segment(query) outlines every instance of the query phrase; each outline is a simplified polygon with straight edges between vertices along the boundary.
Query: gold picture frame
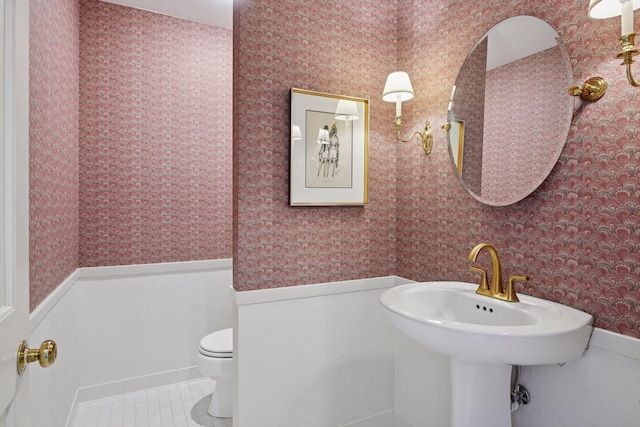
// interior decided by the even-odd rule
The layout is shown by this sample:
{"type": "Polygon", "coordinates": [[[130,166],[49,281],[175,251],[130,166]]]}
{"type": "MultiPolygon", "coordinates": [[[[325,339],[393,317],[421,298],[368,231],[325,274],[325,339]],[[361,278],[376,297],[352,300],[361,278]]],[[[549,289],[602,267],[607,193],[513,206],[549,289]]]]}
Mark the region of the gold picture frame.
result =
{"type": "Polygon", "coordinates": [[[290,206],[301,206],[365,205],[368,201],[368,149],[369,127],[369,101],[361,98],[291,88],[291,140],[290,163],[290,206]],[[343,112],[346,107],[350,113],[343,112]]]}

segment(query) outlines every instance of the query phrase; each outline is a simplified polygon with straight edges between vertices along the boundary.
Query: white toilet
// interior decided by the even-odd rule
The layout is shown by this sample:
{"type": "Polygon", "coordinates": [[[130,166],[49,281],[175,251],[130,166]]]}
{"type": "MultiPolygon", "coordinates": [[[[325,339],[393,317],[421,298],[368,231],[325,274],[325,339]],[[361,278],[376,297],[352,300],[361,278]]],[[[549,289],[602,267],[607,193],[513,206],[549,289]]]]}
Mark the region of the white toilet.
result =
{"type": "Polygon", "coordinates": [[[215,381],[214,388],[208,411],[209,414],[215,417],[232,417],[233,407],[232,394],[233,356],[233,329],[229,328],[214,332],[202,338],[196,358],[196,363],[201,373],[215,381]]]}

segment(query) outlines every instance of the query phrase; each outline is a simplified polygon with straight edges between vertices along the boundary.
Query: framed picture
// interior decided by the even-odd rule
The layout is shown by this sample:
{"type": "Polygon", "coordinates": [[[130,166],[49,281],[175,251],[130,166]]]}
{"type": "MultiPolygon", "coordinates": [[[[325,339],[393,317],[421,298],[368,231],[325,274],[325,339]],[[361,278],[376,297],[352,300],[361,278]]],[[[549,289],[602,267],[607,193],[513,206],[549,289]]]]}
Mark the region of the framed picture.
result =
{"type": "Polygon", "coordinates": [[[291,95],[290,206],[352,205],[363,205],[367,203],[368,167],[369,103],[366,99],[316,92],[293,88],[291,95]]]}

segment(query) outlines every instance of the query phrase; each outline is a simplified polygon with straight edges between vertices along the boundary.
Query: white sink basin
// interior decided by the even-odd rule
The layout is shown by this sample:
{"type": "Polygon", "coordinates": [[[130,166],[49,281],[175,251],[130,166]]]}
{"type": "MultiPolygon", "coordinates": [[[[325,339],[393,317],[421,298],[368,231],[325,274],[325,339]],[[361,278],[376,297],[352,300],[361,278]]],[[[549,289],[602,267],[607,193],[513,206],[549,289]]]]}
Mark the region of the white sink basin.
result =
{"type": "Polygon", "coordinates": [[[379,297],[386,314],[398,330],[435,352],[456,359],[485,363],[513,365],[532,365],[562,363],[575,360],[581,357],[588,343],[592,329],[592,316],[578,310],[549,301],[520,294],[520,302],[507,302],[476,294],[477,284],[458,282],[425,282],[397,286],[386,291],[379,297]]]}

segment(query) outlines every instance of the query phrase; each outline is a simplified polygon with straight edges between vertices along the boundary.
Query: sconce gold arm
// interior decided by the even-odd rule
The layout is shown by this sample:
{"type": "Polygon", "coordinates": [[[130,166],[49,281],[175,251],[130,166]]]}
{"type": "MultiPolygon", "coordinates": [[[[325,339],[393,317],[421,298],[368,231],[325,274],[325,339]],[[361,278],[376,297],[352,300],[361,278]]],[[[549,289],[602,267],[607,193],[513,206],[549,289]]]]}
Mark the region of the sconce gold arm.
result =
{"type": "Polygon", "coordinates": [[[397,134],[397,138],[406,143],[411,141],[415,136],[419,136],[419,140],[418,145],[421,145],[425,153],[429,155],[432,150],[433,144],[433,134],[431,130],[429,121],[425,121],[425,128],[423,132],[417,131],[413,132],[409,138],[405,139],[400,134],[402,126],[402,116],[395,116],[395,126],[397,134]]]}
{"type": "Polygon", "coordinates": [[[608,86],[605,80],[601,77],[592,77],[587,80],[582,86],[572,85],[568,90],[569,95],[574,96],[580,96],[582,99],[590,101],[595,101],[599,99],[604,95],[606,91],[608,86]]]}
{"type": "Polygon", "coordinates": [[[634,45],[635,33],[630,33],[632,34],[627,34],[620,37],[619,40],[621,43],[621,48],[622,52],[615,56],[623,61],[621,65],[624,65],[626,69],[626,75],[629,82],[632,86],[636,87],[640,87],[640,83],[636,82],[633,76],[631,68],[631,64],[634,63],[633,57],[640,54],[640,50],[634,49],[634,45]]]}
{"type": "Polygon", "coordinates": [[[631,59],[633,55],[637,55],[640,51],[636,50],[632,51],[623,53],[624,57],[624,61],[622,65],[626,65],[626,72],[627,78],[630,84],[635,87],[640,87],[640,84],[636,82],[632,74],[631,67],[631,63],[635,62],[631,59]]]}

